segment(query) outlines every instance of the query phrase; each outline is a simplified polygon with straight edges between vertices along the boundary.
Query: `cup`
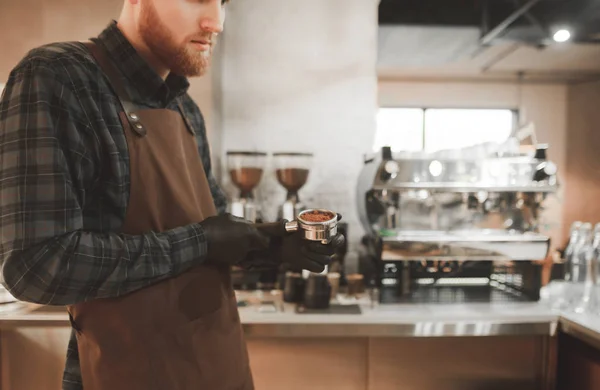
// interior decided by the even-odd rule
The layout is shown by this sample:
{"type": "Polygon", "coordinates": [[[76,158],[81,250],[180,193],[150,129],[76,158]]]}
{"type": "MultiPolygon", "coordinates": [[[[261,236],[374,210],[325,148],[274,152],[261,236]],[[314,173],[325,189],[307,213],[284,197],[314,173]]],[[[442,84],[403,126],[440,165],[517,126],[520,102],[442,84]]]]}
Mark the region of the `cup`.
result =
{"type": "Polygon", "coordinates": [[[306,286],[304,298],[304,304],[307,309],[325,309],[329,307],[331,294],[331,287],[328,279],[326,275],[316,274],[311,274],[306,281],[306,286]]]}
{"type": "Polygon", "coordinates": [[[347,282],[347,297],[357,297],[364,292],[364,276],[361,274],[350,274],[346,276],[347,282]]]}
{"type": "Polygon", "coordinates": [[[374,309],[379,306],[380,300],[380,290],[376,287],[370,287],[369,290],[370,305],[371,309],[374,309]]]}
{"type": "Polygon", "coordinates": [[[300,303],[304,300],[305,286],[305,280],[300,273],[286,272],[284,291],[284,295],[283,298],[285,302],[292,303],[300,303]]]}
{"type": "Polygon", "coordinates": [[[339,292],[340,280],[341,275],[337,272],[333,272],[328,274],[327,273],[327,277],[331,288],[331,294],[330,298],[333,299],[331,300],[336,299],[339,292]]]}

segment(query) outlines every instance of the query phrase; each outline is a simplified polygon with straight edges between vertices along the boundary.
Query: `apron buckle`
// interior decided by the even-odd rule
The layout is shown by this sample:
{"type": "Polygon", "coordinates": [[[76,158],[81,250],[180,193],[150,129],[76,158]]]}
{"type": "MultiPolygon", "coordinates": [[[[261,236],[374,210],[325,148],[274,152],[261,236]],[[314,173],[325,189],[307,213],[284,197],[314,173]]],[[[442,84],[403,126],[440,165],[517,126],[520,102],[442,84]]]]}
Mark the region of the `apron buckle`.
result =
{"type": "Polygon", "coordinates": [[[127,113],[126,111],[126,115],[129,122],[134,132],[138,135],[144,137],[147,133],[147,132],[145,128],[140,121],[139,117],[136,113],[132,112],[127,113]]]}

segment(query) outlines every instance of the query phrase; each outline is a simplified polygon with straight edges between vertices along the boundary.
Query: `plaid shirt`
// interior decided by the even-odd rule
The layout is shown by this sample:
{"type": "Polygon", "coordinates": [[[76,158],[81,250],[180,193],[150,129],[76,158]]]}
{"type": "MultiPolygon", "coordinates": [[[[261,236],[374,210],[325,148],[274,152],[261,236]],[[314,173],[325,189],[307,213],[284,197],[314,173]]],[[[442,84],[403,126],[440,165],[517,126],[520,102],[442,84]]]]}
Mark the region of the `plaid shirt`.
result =
{"type": "MultiPolygon", "coordinates": [[[[183,226],[169,231],[135,236],[119,233],[125,217],[129,195],[129,160],[126,139],[118,115],[121,108],[104,75],[85,47],[76,41],[48,45],[32,50],[11,73],[0,102],[0,257],[2,268],[2,283],[17,299],[48,305],[67,305],[94,299],[116,297],[139,289],[159,280],[174,276],[204,261],[207,243],[200,225],[183,226]]],[[[132,100],[141,108],[165,108],[177,111],[176,99],[181,98],[185,112],[195,129],[200,154],[218,211],[224,212],[226,201],[212,174],[204,121],[199,109],[186,92],[190,84],[184,77],[170,75],[165,82],[152,70],[112,22],[96,39],[104,45],[122,75],[132,100]]],[[[76,340],[72,334],[68,349],[63,390],[82,389],[76,340]]]]}

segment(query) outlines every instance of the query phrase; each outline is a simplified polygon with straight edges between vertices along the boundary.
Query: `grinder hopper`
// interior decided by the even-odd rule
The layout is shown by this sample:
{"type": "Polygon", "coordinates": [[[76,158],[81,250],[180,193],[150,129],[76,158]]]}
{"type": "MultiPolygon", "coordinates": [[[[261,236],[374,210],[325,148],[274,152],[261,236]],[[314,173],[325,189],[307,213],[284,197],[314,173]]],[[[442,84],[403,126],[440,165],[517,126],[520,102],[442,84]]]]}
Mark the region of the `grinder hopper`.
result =
{"type": "Polygon", "coordinates": [[[313,155],[309,153],[281,152],[273,154],[278,182],[287,190],[286,201],[280,206],[278,215],[279,219],[295,220],[298,216],[305,208],[300,201],[298,194],[299,190],[306,184],[312,164],[313,155]]]}
{"type": "Polygon", "coordinates": [[[257,204],[255,203],[253,191],[261,180],[266,160],[267,154],[262,152],[244,151],[229,151],[227,154],[227,163],[230,176],[232,182],[239,190],[239,197],[237,197],[230,203],[230,210],[231,214],[248,220],[256,223],[258,210],[257,204]]]}

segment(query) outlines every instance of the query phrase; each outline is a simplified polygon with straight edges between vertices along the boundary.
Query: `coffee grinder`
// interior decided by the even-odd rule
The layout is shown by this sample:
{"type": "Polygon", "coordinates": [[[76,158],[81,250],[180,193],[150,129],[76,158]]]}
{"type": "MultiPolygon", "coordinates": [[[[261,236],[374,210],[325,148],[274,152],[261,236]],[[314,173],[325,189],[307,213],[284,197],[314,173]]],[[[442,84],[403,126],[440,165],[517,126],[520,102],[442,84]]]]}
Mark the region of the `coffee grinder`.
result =
{"type": "Polygon", "coordinates": [[[280,206],[278,214],[279,219],[285,219],[289,221],[295,220],[300,212],[305,211],[305,206],[301,203],[297,192],[304,186],[308,179],[310,169],[312,165],[313,153],[307,153],[281,152],[273,154],[278,182],[287,190],[287,194],[285,202],[280,206]]]}
{"type": "Polygon", "coordinates": [[[254,223],[259,219],[258,205],[255,201],[253,191],[260,181],[265,167],[267,153],[250,151],[229,151],[227,154],[227,163],[230,176],[233,183],[240,191],[239,196],[234,199],[230,204],[230,213],[235,216],[242,218],[254,223]]]}

